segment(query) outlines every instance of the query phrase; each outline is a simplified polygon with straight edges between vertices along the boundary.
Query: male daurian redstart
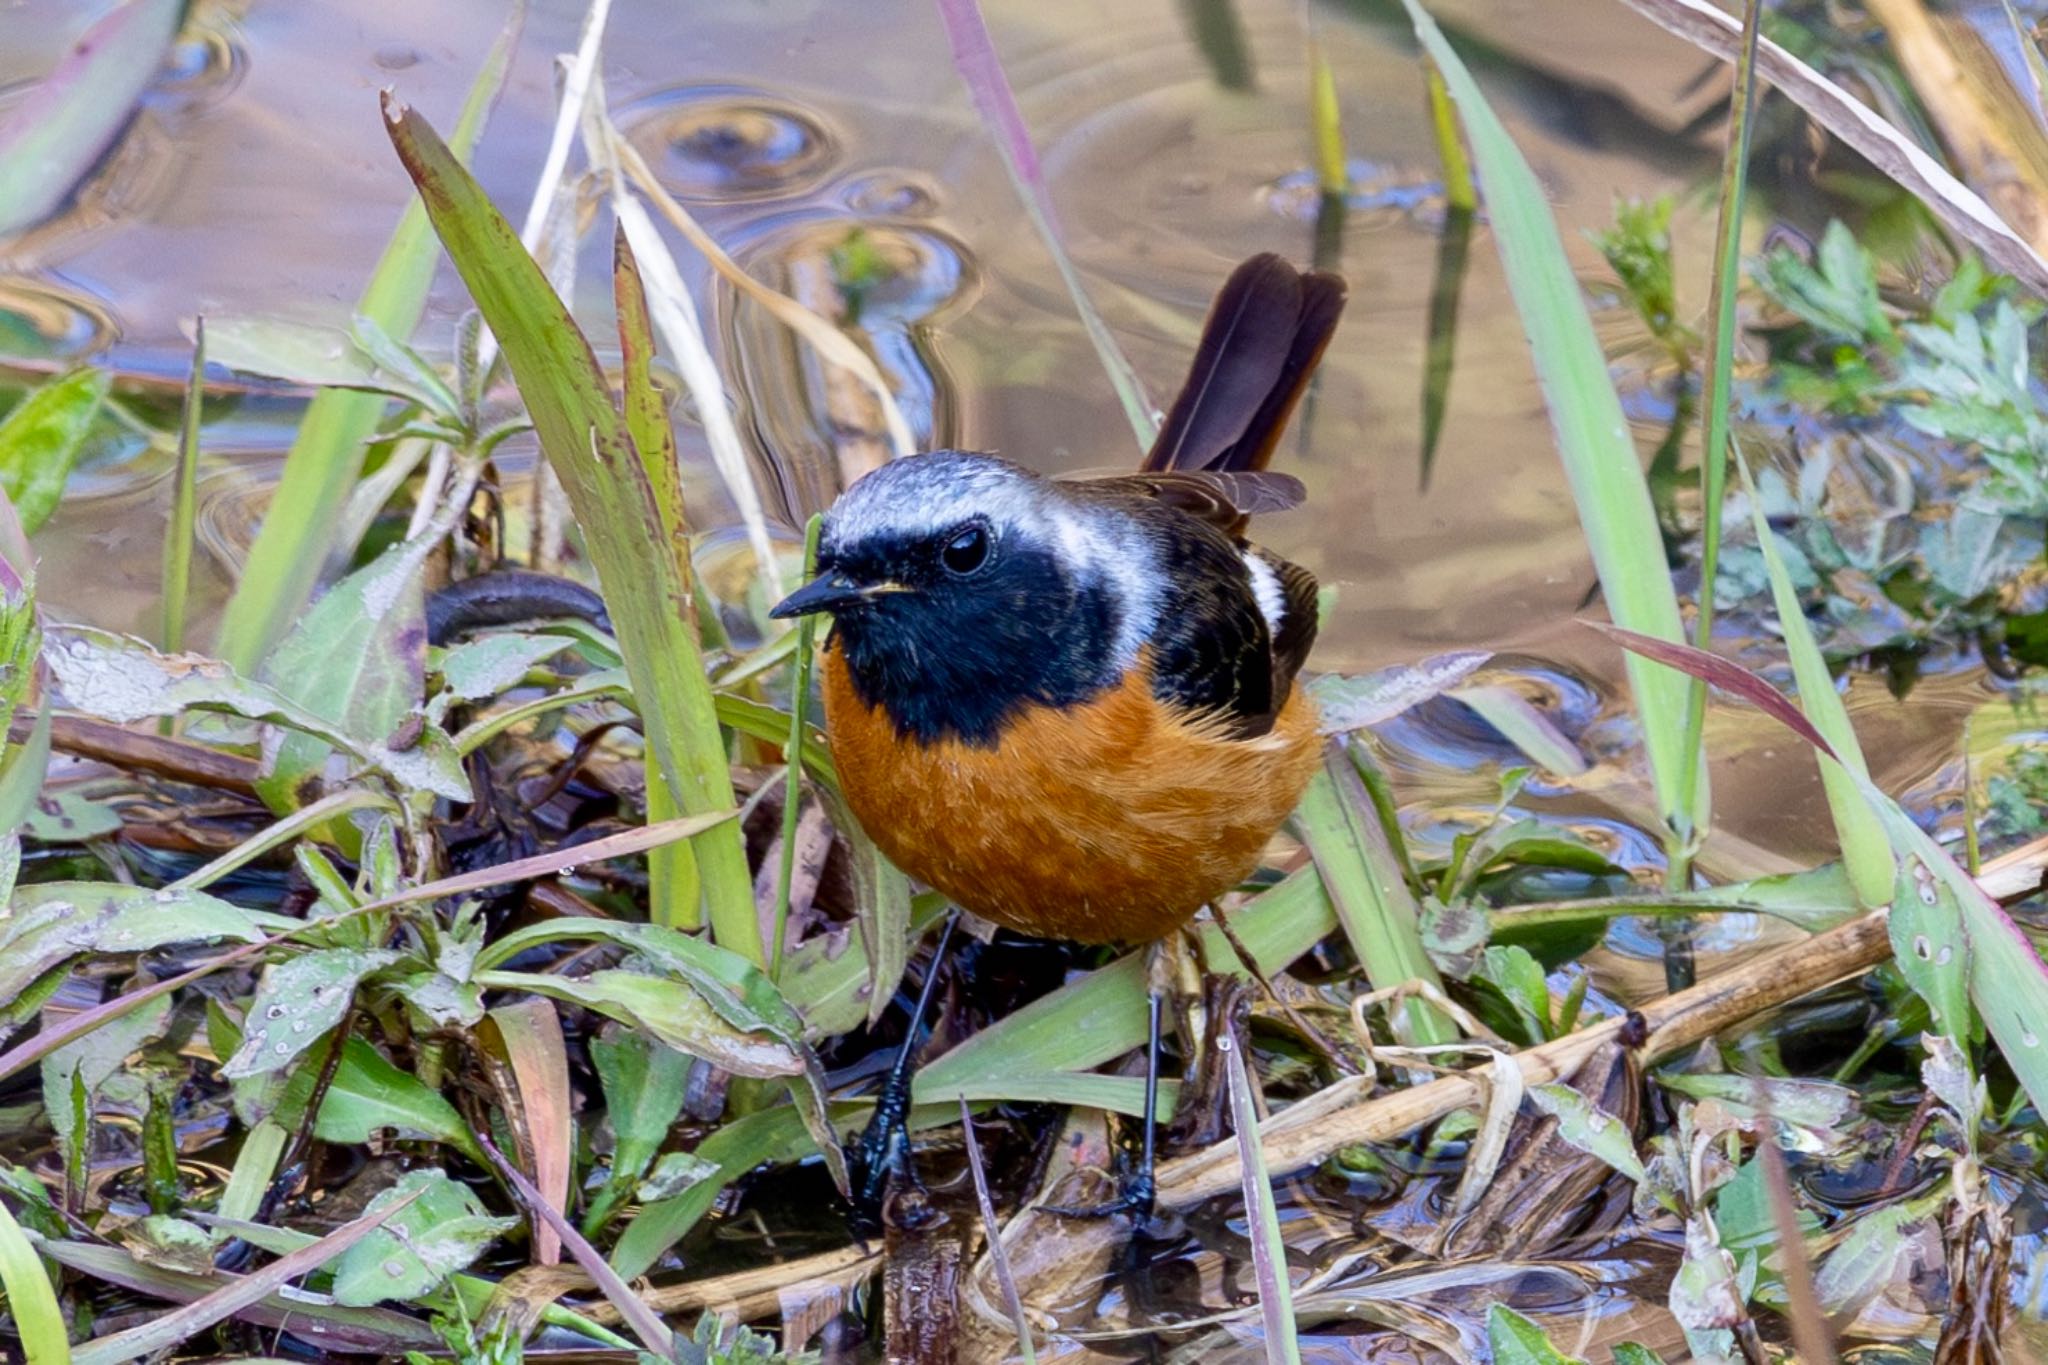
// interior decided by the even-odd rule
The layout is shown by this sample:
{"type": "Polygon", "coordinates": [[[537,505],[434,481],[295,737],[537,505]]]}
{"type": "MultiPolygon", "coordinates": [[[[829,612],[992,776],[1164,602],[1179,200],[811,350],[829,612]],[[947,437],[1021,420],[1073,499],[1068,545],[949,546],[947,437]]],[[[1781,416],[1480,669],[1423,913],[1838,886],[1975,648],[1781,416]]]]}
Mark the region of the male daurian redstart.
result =
{"type": "MultiPolygon", "coordinates": [[[[1264,469],[1345,305],[1344,281],[1261,254],[1235,270],[1212,304],[1191,370],[1138,474],[1064,482],[990,455],[944,451],[899,459],[860,478],[823,518],[815,577],[773,609],[777,617],[829,612],[835,624],[821,656],[826,730],[848,803],[865,831],[901,869],[979,915],[1022,933],[1086,943],[1147,943],[1169,933],[1245,879],[1312,777],[1321,748],[1313,704],[1295,679],[1317,634],[1316,583],[1310,573],[1245,541],[1248,517],[1299,503],[1302,484],[1264,469]]],[[[908,1104],[902,1077],[877,1111],[908,1104]]]]}

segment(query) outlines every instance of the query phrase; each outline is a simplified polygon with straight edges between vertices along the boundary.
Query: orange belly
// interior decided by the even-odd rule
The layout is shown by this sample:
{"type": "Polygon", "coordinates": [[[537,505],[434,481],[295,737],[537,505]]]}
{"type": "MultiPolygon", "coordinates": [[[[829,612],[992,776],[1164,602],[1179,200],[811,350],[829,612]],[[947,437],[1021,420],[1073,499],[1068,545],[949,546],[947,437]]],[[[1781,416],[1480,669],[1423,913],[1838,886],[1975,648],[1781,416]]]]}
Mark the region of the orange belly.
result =
{"type": "Polygon", "coordinates": [[[1122,685],[1088,703],[1061,709],[1035,707],[1009,721],[995,748],[975,748],[953,740],[923,746],[901,740],[885,711],[860,701],[840,652],[827,641],[822,683],[828,735],[847,801],[867,833],[902,870],[985,918],[1027,934],[1090,943],[1150,941],[1171,931],[1250,874],[1269,839],[1292,810],[1316,768],[1321,748],[1314,705],[1297,685],[1269,734],[1255,739],[1229,739],[1215,726],[1193,724],[1153,698],[1144,667],[1133,669],[1122,685]]]}

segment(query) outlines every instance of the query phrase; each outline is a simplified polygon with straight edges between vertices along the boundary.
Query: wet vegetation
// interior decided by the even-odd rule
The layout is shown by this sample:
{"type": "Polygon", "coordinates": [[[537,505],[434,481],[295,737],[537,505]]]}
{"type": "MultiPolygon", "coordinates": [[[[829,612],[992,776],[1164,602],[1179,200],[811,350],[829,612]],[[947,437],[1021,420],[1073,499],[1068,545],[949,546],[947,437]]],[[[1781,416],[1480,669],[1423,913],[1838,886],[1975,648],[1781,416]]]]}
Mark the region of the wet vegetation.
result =
{"type": "Polygon", "coordinates": [[[888,863],[849,815],[812,700],[816,634],[766,614],[807,573],[820,509],[865,469],[992,430],[976,386],[1025,412],[1048,468],[1127,466],[1158,425],[1148,379],[1183,364],[1196,313],[1232,252],[1159,250],[1160,297],[1110,280],[1091,200],[1060,177],[1112,139],[1042,131],[1057,111],[1004,61],[1023,19],[964,0],[894,11],[957,106],[987,202],[944,224],[946,160],[836,181],[830,216],[782,210],[822,181],[849,127],[750,91],[621,98],[634,7],[462,49],[466,98],[414,97],[417,49],[378,49],[381,112],[355,73],[333,77],[380,127],[375,169],[410,195],[354,303],[211,309],[172,261],[159,280],[189,338],[150,366],[67,299],[64,252],[123,231],[123,178],[234,95],[236,6],[125,0],[79,24],[54,6],[0,16],[0,48],[48,55],[0,93],[0,426],[0,1340],[28,1362],[227,1358],[809,1360],[2020,1361],[2048,1352],[2048,975],[2040,956],[2048,794],[2038,682],[2048,668],[2047,69],[2029,8],[1553,0],[1558,22],[1658,27],[1695,97],[1682,124],[1647,115],[1666,93],[1527,56],[1516,21],[1444,4],[1148,6],[1145,41],[1172,45],[1174,118],[1197,130],[1146,144],[1202,214],[1209,181],[1257,162],[1255,242],[1352,277],[1354,317],[1420,381],[1392,396],[1334,350],[1284,455],[1332,509],[1289,549],[1330,583],[1314,688],[1329,737],[1323,768],[1260,875],[1161,955],[1042,942],[966,922],[888,863]],[[1351,524],[1353,484],[1469,515],[1494,388],[1515,384],[1532,414],[1484,478],[1570,517],[1470,615],[1441,600],[1474,563],[1414,547],[1490,536],[1351,524]],[[1172,981],[1157,1215],[1092,1217],[1139,1143],[1149,976],[1172,981]],[[846,1153],[903,1044],[913,1050],[912,1161],[877,1211],[850,1202],[846,1153]],[[559,47],[556,121],[473,178],[495,106],[559,47]],[[124,466],[152,471],[120,513],[153,528],[139,606],[84,514],[124,466]],[[1388,71],[1411,83],[1417,164],[1404,171],[1357,111],[1388,71]],[[1609,166],[1660,190],[1568,214],[1548,163],[1609,166]],[[1028,290],[989,284],[997,237],[1029,226],[1028,290]],[[984,290],[997,319],[972,365],[945,339],[984,290]],[[259,487],[222,482],[255,427],[278,437],[259,487]],[[1265,93],[1288,140],[1204,118],[1265,93]],[[1428,279],[1402,295],[1393,232],[1423,236],[1428,279]],[[1511,334],[1513,380],[1472,346],[1511,334]],[[1555,632],[1509,618],[1556,599],[1555,632]]]}

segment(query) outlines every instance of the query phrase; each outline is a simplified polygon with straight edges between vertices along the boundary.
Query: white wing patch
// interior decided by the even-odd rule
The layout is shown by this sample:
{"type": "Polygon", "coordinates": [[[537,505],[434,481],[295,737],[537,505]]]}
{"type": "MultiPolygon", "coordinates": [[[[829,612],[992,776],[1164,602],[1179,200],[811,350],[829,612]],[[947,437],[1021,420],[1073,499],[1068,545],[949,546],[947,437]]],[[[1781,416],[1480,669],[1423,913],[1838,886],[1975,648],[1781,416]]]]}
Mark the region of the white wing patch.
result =
{"type": "Polygon", "coordinates": [[[1251,585],[1257,604],[1272,634],[1277,635],[1287,615],[1287,605],[1283,587],[1276,571],[1256,552],[1242,549],[1241,554],[1249,572],[1251,585]]]}

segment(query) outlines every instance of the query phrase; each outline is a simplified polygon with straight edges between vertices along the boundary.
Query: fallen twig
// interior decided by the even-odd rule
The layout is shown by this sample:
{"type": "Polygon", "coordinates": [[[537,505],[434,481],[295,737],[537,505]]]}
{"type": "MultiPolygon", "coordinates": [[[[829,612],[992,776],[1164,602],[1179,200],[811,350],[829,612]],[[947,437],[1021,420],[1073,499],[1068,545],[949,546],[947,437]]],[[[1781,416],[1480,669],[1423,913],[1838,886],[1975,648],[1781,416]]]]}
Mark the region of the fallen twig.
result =
{"type": "MultiPolygon", "coordinates": [[[[1755,1014],[1872,968],[1891,953],[1884,912],[1874,912],[1816,937],[1753,960],[1694,987],[1643,1006],[1640,1012],[1651,1031],[1642,1051],[1646,1062],[1667,1056],[1755,1014]]],[[[1455,1111],[1483,1103],[1491,1068],[1476,1068],[1298,1121],[1294,1109],[1281,1112],[1261,1127],[1267,1166],[1276,1177],[1310,1167],[1344,1146],[1394,1139],[1455,1111]]],[[[1160,1171],[1160,1202],[1181,1208],[1236,1189],[1241,1180],[1235,1142],[1224,1142],[1166,1164],[1160,1171]]],[[[1567,1077],[1589,1053],[1619,1033],[1625,1020],[1618,1017],[1514,1055],[1527,1087],[1567,1077]]]]}

